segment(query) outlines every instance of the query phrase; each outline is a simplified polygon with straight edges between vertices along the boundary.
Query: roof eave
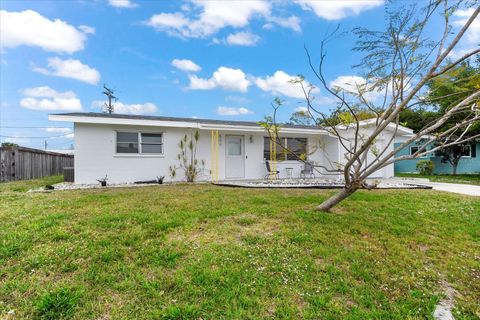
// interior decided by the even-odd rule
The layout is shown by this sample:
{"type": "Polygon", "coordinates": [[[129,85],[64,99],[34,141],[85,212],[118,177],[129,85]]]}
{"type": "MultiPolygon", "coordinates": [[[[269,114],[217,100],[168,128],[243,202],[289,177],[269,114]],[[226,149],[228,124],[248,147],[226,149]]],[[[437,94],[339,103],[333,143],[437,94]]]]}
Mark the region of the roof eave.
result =
{"type": "MultiPolygon", "coordinates": [[[[87,116],[52,114],[47,117],[51,121],[58,121],[80,123],[100,124],[111,125],[145,126],[160,127],[183,128],[190,128],[202,130],[242,131],[247,132],[265,132],[265,129],[260,126],[235,125],[229,124],[210,124],[198,122],[172,121],[159,120],[139,119],[91,117],[87,116]]],[[[285,127],[280,129],[282,133],[314,134],[328,134],[327,130],[315,128],[293,128],[285,127]]]]}

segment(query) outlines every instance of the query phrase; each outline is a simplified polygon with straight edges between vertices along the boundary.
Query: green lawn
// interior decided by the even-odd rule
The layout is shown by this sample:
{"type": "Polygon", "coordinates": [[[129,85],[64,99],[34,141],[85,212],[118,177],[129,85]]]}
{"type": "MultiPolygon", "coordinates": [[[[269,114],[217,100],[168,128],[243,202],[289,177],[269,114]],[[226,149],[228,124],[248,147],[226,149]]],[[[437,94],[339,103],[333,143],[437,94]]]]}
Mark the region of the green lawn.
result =
{"type": "Polygon", "coordinates": [[[143,188],[122,188],[44,193],[24,193],[25,188],[46,183],[38,181],[0,185],[0,319],[40,318],[45,319],[318,319],[429,319],[442,293],[441,283],[446,281],[459,292],[454,312],[457,319],[478,319],[480,314],[480,202],[478,198],[437,192],[429,190],[395,191],[359,191],[329,214],[314,212],[313,207],[335,191],[317,190],[268,190],[227,188],[204,185],[155,186],[143,188]]]}
{"type": "Polygon", "coordinates": [[[433,182],[441,182],[454,183],[467,184],[480,185],[480,174],[459,174],[455,176],[451,175],[423,175],[412,173],[396,173],[395,176],[400,177],[428,178],[433,182]]]}

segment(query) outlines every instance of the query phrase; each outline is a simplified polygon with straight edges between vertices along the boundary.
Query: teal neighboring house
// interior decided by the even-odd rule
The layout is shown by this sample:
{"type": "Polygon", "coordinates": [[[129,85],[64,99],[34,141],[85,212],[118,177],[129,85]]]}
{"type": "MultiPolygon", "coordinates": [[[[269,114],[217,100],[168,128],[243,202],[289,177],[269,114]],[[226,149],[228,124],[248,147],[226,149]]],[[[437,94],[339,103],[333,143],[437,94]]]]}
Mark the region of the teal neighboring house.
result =
{"type": "MultiPolygon", "coordinates": [[[[443,163],[441,157],[433,153],[417,159],[401,160],[394,163],[394,173],[417,173],[416,166],[417,162],[421,160],[431,160],[434,164],[434,174],[452,174],[453,169],[451,163],[443,163]]],[[[467,150],[458,163],[457,174],[465,174],[480,173],[480,142],[473,142],[467,150]]],[[[413,142],[398,153],[397,157],[404,155],[413,154],[418,150],[419,146],[414,142],[413,142]]],[[[401,142],[395,142],[395,148],[399,146],[401,142]]]]}

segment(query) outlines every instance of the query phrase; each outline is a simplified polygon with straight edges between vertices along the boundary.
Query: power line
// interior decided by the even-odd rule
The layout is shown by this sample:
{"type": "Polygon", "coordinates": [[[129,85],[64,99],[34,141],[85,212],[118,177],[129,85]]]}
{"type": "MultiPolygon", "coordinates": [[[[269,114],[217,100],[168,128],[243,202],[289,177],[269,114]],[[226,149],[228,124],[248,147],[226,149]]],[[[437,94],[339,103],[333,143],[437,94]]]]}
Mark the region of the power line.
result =
{"type": "Polygon", "coordinates": [[[64,145],[69,144],[73,144],[72,141],[68,141],[64,142],[58,143],[49,144],[50,147],[64,145]]]}
{"type": "Polygon", "coordinates": [[[0,128],[16,128],[33,129],[48,129],[52,128],[59,129],[70,129],[72,128],[66,127],[52,127],[44,126],[46,127],[38,126],[0,126],[0,128]]]}
{"type": "Polygon", "coordinates": [[[64,137],[73,133],[69,133],[65,134],[56,136],[12,136],[0,135],[0,137],[7,138],[25,139],[44,139],[57,138],[64,137]]]}

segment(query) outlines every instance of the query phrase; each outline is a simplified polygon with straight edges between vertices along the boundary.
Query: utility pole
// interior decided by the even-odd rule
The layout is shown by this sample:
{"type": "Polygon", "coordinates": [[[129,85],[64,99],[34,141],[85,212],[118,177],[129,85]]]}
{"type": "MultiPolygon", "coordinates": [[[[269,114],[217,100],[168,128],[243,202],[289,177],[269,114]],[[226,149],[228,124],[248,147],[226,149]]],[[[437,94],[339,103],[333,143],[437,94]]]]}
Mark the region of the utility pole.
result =
{"type": "Polygon", "coordinates": [[[112,104],[112,100],[116,101],[118,99],[113,95],[114,93],[115,92],[111,89],[107,88],[105,84],[104,84],[103,88],[104,88],[103,94],[104,94],[107,96],[108,100],[108,104],[106,103],[104,104],[105,112],[108,112],[108,114],[112,114],[114,111],[114,107],[112,104]]]}
{"type": "Polygon", "coordinates": [[[48,144],[46,139],[44,142],[44,146],[45,150],[47,150],[48,144]]]}

